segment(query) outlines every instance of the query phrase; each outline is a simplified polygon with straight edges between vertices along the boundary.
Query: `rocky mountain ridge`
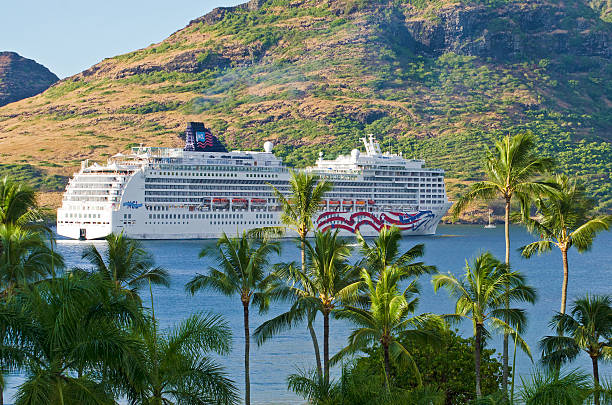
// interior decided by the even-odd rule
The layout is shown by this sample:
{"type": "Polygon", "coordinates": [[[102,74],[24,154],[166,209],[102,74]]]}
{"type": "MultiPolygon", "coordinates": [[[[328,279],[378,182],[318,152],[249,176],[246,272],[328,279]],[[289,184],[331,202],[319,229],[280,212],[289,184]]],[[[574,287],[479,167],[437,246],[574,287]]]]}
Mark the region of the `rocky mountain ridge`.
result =
{"type": "Polygon", "coordinates": [[[0,52],[0,107],[4,105],[36,95],[44,91],[60,79],[45,67],[33,60],[25,58],[14,52],[0,52]]]}

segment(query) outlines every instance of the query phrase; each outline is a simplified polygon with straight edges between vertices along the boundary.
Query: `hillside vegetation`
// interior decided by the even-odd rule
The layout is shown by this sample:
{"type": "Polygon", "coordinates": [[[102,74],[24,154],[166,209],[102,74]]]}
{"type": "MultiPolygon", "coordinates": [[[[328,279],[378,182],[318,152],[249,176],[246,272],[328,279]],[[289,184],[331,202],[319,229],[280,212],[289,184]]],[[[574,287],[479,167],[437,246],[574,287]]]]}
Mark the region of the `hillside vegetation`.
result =
{"type": "Polygon", "coordinates": [[[76,76],[63,80],[40,95],[0,108],[0,152],[4,165],[0,170],[18,170],[20,165],[31,164],[44,190],[57,189],[57,181],[77,170],[80,159],[101,159],[140,143],[155,146],[182,146],[182,132],[187,120],[203,121],[232,148],[260,148],[264,140],[274,140],[277,153],[293,166],[311,164],[321,150],[328,157],[349,152],[367,132],[375,134],[386,149],[425,159],[428,165],[444,168],[451,179],[450,194],[459,193],[467,181],[479,179],[481,160],[487,146],[503,134],[529,130],[538,136],[542,153],[556,157],[560,169],[585,179],[603,209],[612,209],[612,27],[607,0],[396,0],[255,0],[235,8],[221,8],[194,20],[159,44],[105,60],[76,76]]]}

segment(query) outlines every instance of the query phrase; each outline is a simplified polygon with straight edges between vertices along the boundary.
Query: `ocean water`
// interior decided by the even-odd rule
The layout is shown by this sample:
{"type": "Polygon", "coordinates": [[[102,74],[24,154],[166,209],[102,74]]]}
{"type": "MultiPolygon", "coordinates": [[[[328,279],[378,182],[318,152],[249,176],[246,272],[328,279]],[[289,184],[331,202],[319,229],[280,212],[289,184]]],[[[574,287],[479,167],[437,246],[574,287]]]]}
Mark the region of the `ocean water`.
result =
{"type": "MultiPolygon", "coordinates": [[[[233,329],[233,350],[230,355],[219,360],[239,388],[243,388],[243,343],[242,306],[237,297],[228,298],[206,290],[193,296],[185,292],[184,286],[197,272],[204,273],[213,262],[212,258],[199,259],[198,254],[203,247],[214,245],[213,241],[145,241],[143,245],[153,253],[157,264],[167,268],[171,275],[171,288],[154,288],[155,312],[163,328],[171,326],[196,311],[221,313],[233,329]]],[[[286,377],[298,369],[311,369],[314,365],[314,356],[310,336],[305,326],[299,326],[270,340],[261,347],[251,343],[251,394],[253,404],[278,404],[305,403],[287,390],[286,377]]],[[[527,260],[520,257],[516,249],[535,239],[522,228],[512,226],[511,231],[512,266],[526,275],[529,283],[537,288],[539,298],[536,305],[527,307],[530,325],[524,337],[532,349],[536,362],[539,357],[538,340],[544,335],[552,333],[547,324],[554,312],[559,310],[561,293],[562,269],[560,252],[556,251],[527,260]]],[[[466,261],[487,250],[503,260],[504,252],[503,226],[489,230],[480,226],[458,225],[441,225],[436,236],[405,237],[400,244],[404,250],[418,243],[425,243],[425,263],[437,266],[440,272],[462,273],[466,261]]],[[[591,251],[581,254],[572,250],[569,255],[570,274],[568,304],[573,298],[586,294],[612,294],[612,231],[598,235],[591,251]]],[[[420,278],[421,296],[418,312],[449,313],[453,312],[453,303],[444,290],[434,294],[430,276],[420,278]]],[[[64,256],[68,266],[87,266],[81,259],[81,251],[92,242],[100,249],[106,248],[103,241],[88,242],[84,241],[58,240],[58,249],[64,256]]],[[[330,351],[332,355],[344,346],[353,325],[343,321],[331,320],[330,351]]],[[[268,314],[258,314],[256,308],[251,309],[251,331],[265,320],[282,312],[287,308],[287,304],[273,304],[268,314]]],[[[299,261],[299,251],[294,241],[283,241],[280,261],[299,261]]],[[[520,351],[517,355],[517,374],[527,375],[535,365],[520,351]]],[[[571,365],[590,372],[590,362],[585,355],[571,365]]],[[[612,379],[612,364],[600,364],[600,375],[612,379]]],[[[20,380],[17,375],[8,380],[8,394],[13,393],[20,380]]],[[[495,336],[488,346],[501,350],[501,336],[495,336]]],[[[458,327],[467,337],[471,332],[471,325],[464,323],[458,327]]],[[[317,326],[318,337],[322,347],[322,321],[317,326]]],[[[142,293],[145,305],[150,305],[147,291],[142,293]]]]}

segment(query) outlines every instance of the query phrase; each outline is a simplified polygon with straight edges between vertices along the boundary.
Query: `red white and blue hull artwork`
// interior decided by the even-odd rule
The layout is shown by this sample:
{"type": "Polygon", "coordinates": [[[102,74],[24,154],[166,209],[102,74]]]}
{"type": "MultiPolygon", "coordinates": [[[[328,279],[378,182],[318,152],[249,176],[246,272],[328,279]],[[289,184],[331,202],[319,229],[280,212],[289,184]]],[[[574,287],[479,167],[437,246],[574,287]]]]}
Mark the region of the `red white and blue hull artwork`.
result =
{"type": "Polygon", "coordinates": [[[341,235],[353,235],[358,231],[364,236],[376,236],[383,227],[390,227],[394,226],[400,229],[403,234],[420,235],[424,235],[435,234],[437,226],[443,213],[437,214],[430,210],[409,213],[393,211],[377,212],[367,212],[363,211],[355,212],[342,212],[332,211],[324,212],[318,216],[315,222],[317,230],[321,231],[334,230],[338,230],[341,235]]]}

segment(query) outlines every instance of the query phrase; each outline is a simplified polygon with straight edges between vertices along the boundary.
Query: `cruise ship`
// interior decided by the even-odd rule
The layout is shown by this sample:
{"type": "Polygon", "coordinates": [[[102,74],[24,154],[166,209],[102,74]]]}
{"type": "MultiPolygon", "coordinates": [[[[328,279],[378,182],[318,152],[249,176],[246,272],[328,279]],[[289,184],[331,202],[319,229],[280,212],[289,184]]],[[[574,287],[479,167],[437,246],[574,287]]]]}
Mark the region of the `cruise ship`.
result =
{"type": "MultiPolygon", "coordinates": [[[[289,197],[290,170],[273,152],[273,143],[265,142],[262,151],[228,151],[203,123],[192,122],[187,125],[184,148],[134,147],[129,154],[119,153],[111,157],[105,165],[83,161],[79,172],[70,179],[57,214],[57,234],[74,239],[100,239],[111,233],[122,233],[135,239],[200,239],[217,238],[223,234],[233,235],[256,228],[280,226],[281,207],[270,185],[289,197]]],[[[339,230],[340,234],[350,235],[358,231],[365,236],[376,236],[382,227],[397,226],[405,235],[433,235],[441,218],[452,205],[446,195],[443,170],[424,167],[424,161],[403,158],[401,154],[383,153],[377,141],[371,136],[362,139],[365,151],[355,150],[327,161],[321,152],[315,166],[303,169],[333,183],[333,189],[326,194],[313,221],[316,230],[339,230]]],[[[289,230],[285,236],[294,236],[289,230]]]]}

